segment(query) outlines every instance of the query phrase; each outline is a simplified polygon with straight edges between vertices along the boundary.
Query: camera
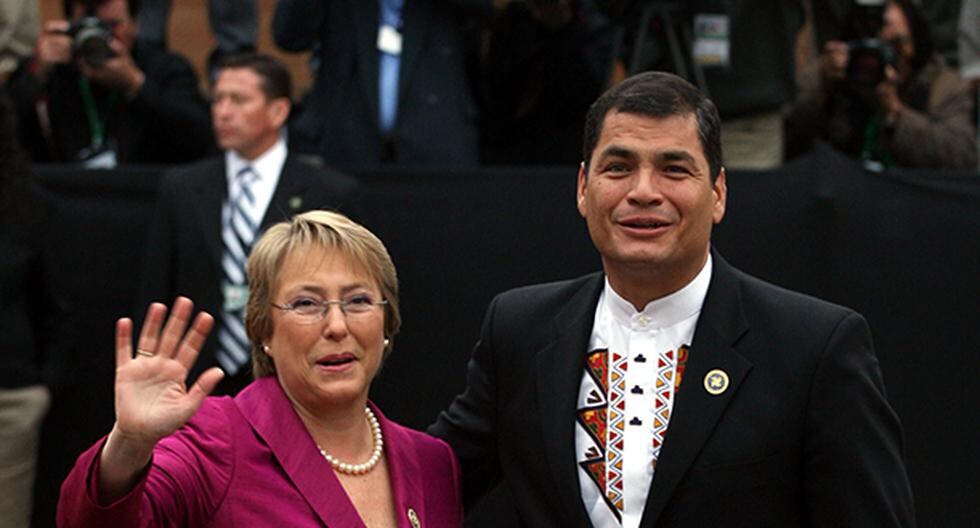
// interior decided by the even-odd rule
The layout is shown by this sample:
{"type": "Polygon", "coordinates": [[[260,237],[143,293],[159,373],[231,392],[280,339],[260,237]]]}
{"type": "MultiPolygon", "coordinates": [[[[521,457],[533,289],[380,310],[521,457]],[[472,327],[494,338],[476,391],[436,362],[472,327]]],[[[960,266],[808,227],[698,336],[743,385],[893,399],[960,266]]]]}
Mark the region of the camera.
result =
{"type": "Polygon", "coordinates": [[[73,53],[76,58],[80,58],[94,68],[99,68],[110,58],[115,55],[109,44],[113,38],[112,30],[110,26],[95,16],[84,16],[71,22],[67,33],[73,38],[73,53]]]}
{"type": "Polygon", "coordinates": [[[869,88],[876,86],[884,80],[887,66],[894,66],[894,51],[889,43],[876,38],[868,38],[855,41],[848,42],[849,57],[847,66],[846,77],[849,82],[858,87],[869,88]]]}

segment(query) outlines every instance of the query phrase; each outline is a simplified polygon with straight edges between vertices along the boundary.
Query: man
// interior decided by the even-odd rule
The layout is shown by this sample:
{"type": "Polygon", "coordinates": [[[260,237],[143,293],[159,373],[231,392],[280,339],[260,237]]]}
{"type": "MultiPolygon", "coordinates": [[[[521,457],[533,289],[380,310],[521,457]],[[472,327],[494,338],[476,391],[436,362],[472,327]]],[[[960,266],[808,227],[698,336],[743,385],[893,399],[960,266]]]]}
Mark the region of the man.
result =
{"type": "Polygon", "coordinates": [[[517,515],[526,526],[683,527],[720,526],[904,526],[914,524],[909,484],[903,467],[900,423],[888,404],[866,322],[850,310],[772,286],[732,268],[710,246],[711,227],[722,220],[726,209],[726,174],[721,166],[720,120],[714,105],[687,82],[668,73],[643,73],[614,86],[594,103],[586,118],[584,157],[578,176],[577,204],[603,261],[603,272],[564,282],[526,287],[501,294],[491,304],[469,367],[467,388],[429,430],[452,444],[462,464],[464,498],[469,505],[491,487],[501,483],[508,491],[517,515]]]}
{"type": "Polygon", "coordinates": [[[291,83],[287,69],[272,57],[250,54],[230,57],[218,71],[211,105],[215,136],[225,155],[168,173],[162,179],[146,247],[138,310],[143,311],[151,301],[171,302],[178,294],[190,297],[199,308],[216,316],[217,328],[210,335],[191,379],[208,367],[220,365],[227,375],[217,389],[223,394],[232,394],[251,381],[248,339],[241,320],[247,293],[244,263],[252,243],[266,226],[308,209],[333,208],[350,205],[355,187],[352,178],[333,171],[311,167],[289,154],[281,131],[290,111],[291,83]]]}
{"type": "Polygon", "coordinates": [[[10,81],[10,93],[17,106],[22,143],[36,162],[76,162],[91,168],[112,168],[121,163],[176,163],[199,159],[212,148],[206,105],[198,90],[197,78],[187,61],[174,54],[136,46],[138,0],[66,0],[65,12],[73,21],[59,20],[48,22],[38,40],[35,55],[23,62],[10,81]],[[94,33],[102,35],[87,39],[83,37],[94,33]],[[78,25],[83,19],[88,25],[78,25]]]}
{"type": "Polygon", "coordinates": [[[465,69],[467,58],[461,27],[465,26],[464,10],[489,12],[491,2],[484,0],[384,0],[379,2],[356,0],[282,0],[277,2],[272,27],[274,41],[284,50],[296,52],[314,49],[315,81],[301,113],[290,128],[298,151],[321,156],[325,163],[346,166],[392,163],[403,165],[474,165],[478,162],[476,110],[465,69]]]}

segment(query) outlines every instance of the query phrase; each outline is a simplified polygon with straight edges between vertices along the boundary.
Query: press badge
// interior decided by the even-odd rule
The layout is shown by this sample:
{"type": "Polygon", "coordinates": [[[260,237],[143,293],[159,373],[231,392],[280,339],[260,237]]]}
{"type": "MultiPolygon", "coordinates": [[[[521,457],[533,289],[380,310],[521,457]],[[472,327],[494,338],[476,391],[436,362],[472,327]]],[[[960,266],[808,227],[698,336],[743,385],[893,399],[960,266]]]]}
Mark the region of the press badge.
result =
{"type": "Polygon", "coordinates": [[[78,152],[78,158],[85,169],[113,169],[117,167],[118,163],[117,156],[111,141],[97,147],[93,146],[87,147],[78,152]]]}
{"type": "Polygon", "coordinates": [[[393,26],[386,24],[379,27],[377,45],[378,50],[384,53],[397,56],[401,54],[402,48],[402,36],[398,30],[393,26]]]}
{"type": "Polygon", "coordinates": [[[729,16],[721,14],[699,14],[694,17],[694,32],[693,53],[694,59],[701,67],[728,67],[730,63],[730,47],[729,16]]]}
{"type": "Polygon", "coordinates": [[[241,311],[245,308],[248,298],[248,285],[228,284],[223,284],[224,302],[224,312],[236,312],[241,311]]]}

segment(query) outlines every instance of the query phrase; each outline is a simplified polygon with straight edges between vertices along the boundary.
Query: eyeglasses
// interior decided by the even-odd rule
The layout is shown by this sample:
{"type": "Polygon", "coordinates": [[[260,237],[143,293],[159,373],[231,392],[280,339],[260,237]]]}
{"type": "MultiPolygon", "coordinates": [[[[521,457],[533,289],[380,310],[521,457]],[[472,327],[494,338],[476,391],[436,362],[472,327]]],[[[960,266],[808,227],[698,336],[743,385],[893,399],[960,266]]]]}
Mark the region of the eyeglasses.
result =
{"type": "Polygon", "coordinates": [[[283,305],[271,303],[273,307],[293,314],[300,323],[307,324],[314,324],[324,319],[331,305],[337,304],[345,316],[350,317],[362,316],[371,312],[378,306],[388,304],[387,300],[375,300],[371,294],[359,293],[340,300],[327,300],[321,301],[307,297],[301,297],[283,305]]]}

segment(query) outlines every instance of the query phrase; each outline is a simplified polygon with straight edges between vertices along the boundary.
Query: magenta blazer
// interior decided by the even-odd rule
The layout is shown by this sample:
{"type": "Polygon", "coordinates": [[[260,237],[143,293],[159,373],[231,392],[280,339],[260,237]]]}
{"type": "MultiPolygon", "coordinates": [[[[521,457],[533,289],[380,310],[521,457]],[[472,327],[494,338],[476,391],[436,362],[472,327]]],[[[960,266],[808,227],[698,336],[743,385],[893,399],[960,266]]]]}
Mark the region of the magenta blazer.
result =
{"type": "MultiPolygon", "coordinates": [[[[57,515],[58,527],[158,526],[215,527],[287,526],[294,527],[361,527],[365,526],[327,461],[323,458],[274,376],[255,381],[235,397],[209,397],[189,423],[157,444],[149,470],[132,492],[106,507],[99,504],[95,482],[99,457],[104,439],[82,454],[62,486],[57,515]]],[[[442,441],[387,420],[372,404],[383,431],[398,523],[402,527],[459,527],[462,519],[459,470],[453,451],[442,441]]]]}

